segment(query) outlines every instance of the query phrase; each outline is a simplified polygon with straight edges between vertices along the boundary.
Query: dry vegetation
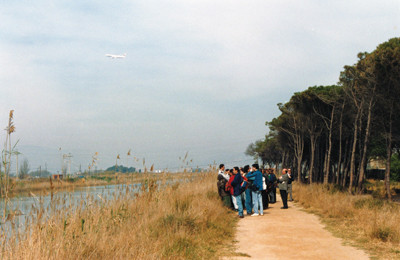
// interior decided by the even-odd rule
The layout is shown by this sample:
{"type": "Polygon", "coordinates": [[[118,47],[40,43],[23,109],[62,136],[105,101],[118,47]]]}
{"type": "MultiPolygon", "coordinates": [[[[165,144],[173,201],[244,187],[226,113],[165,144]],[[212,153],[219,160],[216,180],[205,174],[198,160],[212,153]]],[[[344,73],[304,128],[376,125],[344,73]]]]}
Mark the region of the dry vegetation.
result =
{"type": "Polygon", "coordinates": [[[71,214],[60,213],[45,220],[43,215],[42,209],[38,209],[39,219],[31,220],[29,226],[29,230],[22,238],[15,235],[6,243],[3,237],[0,259],[211,259],[216,258],[224,252],[233,239],[236,216],[227,209],[223,207],[216,191],[215,178],[215,173],[198,173],[193,182],[185,183],[181,182],[159,189],[154,178],[150,178],[142,183],[142,192],[134,194],[128,189],[120,191],[117,199],[110,201],[87,199],[71,214]]]}
{"type": "Polygon", "coordinates": [[[191,173],[175,173],[171,174],[165,173],[145,173],[147,174],[139,173],[122,174],[111,172],[104,173],[87,176],[84,178],[70,178],[63,180],[53,180],[49,178],[29,179],[17,180],[16,178],[12,178],[10,182],[9,197],[25,195],[29,196],[31,193],[45,195],[53,191],[62,190],[72,190],[76,188],[116,184],[122,184],[139,183],[148,178],[159,178],[161,177],[168,180],[184,178],[190,177],[191,173]]]}
{"type": "Polygon", "coordinates": [[[400,204],[386,201],[380,198],[375,198],[370,195],[352,195],[338,190],[333,186],[326,186],[317,184],[309,185],[303,185],[295,184],[293,193],[296,201],[309,211],[318,214],[327,225],[327,228],[336,235],[345,239],[345,241],[353,245],[366,249],[373,258],[380,259],[400,259],[400,204]]]}

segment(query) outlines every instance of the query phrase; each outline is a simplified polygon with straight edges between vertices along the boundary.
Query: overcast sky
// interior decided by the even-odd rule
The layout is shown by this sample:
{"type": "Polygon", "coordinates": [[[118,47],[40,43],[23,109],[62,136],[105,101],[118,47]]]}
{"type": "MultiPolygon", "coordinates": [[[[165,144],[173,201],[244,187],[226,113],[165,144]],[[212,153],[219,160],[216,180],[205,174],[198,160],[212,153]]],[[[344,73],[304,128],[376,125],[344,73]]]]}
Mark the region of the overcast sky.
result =
{"type": "MultiPolygon", "coordinates": [[[[223,162],[231,166],[253,162],[243,154],[248,144],[264,137],[267,132],[265,122],[279,115],[276,103],[288,101],[294,92],[305,90],[309,86],[335,84],[344,65],[355,64],[358,51],[374,51],[377,45],[399,35],[400,23],[400,1],[318,1],[255,1],[209,0],[199,1],[181,0],[159,1],[60,1],[39,0],[35,1],[0,1],[0,125],[7,126],[9,110],[14,109],[16,132],[12,136],[13,141],[20,140],[16,148],[29,160],[32,171],[41,165],[56,173],[61,168],[61,154],[72,154],[72,170],[86,169],[94,153],[99,152],[98,169],[104,169],[116,163],[117,154],[121,157],[117,164],[140,167],[144,157],[148,167],[154,163],[156,168],[176,169],[183,164],[178,160],[188,152],[193,167],[223,162]],[[105,53],[127,54],[126,59],[109,59],[105,53]],[[134,162],[133,157],[141,158],[141,163],[134,162]],[[127,156],[128,149],[132,149],[132,157],[127,156]]],[[[0,136],[0,144],[5,142],[5,130],[0,136]]]]}

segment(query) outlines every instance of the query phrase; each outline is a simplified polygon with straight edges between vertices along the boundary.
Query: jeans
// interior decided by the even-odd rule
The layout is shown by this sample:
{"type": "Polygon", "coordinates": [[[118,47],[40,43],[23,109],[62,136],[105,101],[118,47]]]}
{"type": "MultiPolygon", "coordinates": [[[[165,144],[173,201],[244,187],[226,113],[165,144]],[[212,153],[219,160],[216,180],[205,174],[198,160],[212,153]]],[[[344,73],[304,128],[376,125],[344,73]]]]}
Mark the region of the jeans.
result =
{"type": "Polygon", "coordinates": [[[250,189],[246,189],[245,192],[245,205],[247,213],[247,214],[251,214],[252,212],[253,205],[252,201],[252,197],[251,195],[252,191],[250,189]]]}
{"type": "Polygon", "coordinates": [[[239,216],[243,216],[243,210],[242,199],[241,195],[237,195],[239,196],[235,196],[238,208],[238,212],[239,216]]]}
{"type": "Polygon", "coordinates": [[[263,205],[262,200],[261,191],[252,191],[253,205],[254,213],[257,214],[263,214],[263,205]]]}

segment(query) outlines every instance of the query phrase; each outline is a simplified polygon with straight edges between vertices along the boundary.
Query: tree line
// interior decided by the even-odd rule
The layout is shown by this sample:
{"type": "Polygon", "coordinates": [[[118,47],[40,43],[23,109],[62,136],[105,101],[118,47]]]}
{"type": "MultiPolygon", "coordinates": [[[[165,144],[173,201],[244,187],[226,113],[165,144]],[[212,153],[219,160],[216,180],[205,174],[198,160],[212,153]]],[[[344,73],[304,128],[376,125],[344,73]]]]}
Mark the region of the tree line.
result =
{"type": "Polygon", "coordinates": [[[386,168],[384,181],[387,198],[391,199],[390,188],[391,162],[393,158],[399,158],[400,138],[400,38],[393,38],[381,44],[372,53],[362,52],[357,55],[358,59],[354,65],[346,65],[340,73],[337,85],[327,86],[313,86],[301,92],[295,93],[287,103],[278,103],[281,114],[277,117],[266,123],[269,129],[268,133],[263,140],[250,144],[245,153],[254,156],[265,164],[285,167],[292,164],[294,174],[299,182],[308,183],[320,182],[325,184],[333,183],[346,188],[351,192],[363,193],[366,174],[367,164],[370,158],[379,158],[385,161],[386,168]]]}

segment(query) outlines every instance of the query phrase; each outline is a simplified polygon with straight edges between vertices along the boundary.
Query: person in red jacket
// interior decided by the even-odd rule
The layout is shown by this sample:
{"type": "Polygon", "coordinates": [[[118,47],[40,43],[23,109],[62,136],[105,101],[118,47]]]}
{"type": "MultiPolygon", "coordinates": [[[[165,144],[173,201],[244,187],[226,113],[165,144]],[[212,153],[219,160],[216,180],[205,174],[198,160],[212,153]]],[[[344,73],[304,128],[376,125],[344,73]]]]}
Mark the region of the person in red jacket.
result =
{"type": "Polygon", "coordinates": [[[236,201],[236,197],[234,195],[234,190],[231,183],[234,179],[235,175],[233,173],[233,169],[230,169],[229,172],[230,178],[227,184],[226,185],[226,191],[230,193],[231,195],[232,202],[234,210],[238,210],[238,206],[236,201]]]}

